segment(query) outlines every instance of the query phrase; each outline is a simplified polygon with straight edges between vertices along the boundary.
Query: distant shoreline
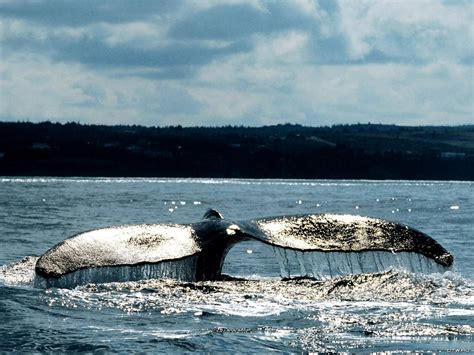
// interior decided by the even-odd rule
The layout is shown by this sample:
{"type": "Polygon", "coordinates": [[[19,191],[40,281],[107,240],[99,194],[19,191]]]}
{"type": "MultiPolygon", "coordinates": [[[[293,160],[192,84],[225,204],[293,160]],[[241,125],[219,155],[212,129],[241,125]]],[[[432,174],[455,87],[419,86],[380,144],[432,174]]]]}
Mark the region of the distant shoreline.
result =
{"type": "Polygon", "coordinates": [[[72,123],[63,124],[55,123],[0,122],[0,176],[89,177],[200,178],[317,179],[386,180],[474,181],[474,125],[452,126],[409,127],[377,124],[337,125],[330,127],[308,127],[291,124],[261,127],[181,127],[103,126],[72,123]]]}
{"type": "Polygon", "coordinates": [[[282,185],[289,184],[293,182],[301,183],[307,182],[310,184],[320,184],[336,182],[340,183],[357,184],[371,183],[378,184],[403,184],[407,183],[428,184],[442,184],[446,183],[459,184],[473,184],[474,180],[413,180],[403,179],[399,180],[385,179],[321,179],[302,179],[294,178],[290,179],[274,178],[238,178],[214,177],[210,178],[204,177],[140,177],[118,176],[50,176],[44,175],[40,176],[34,175],[13,176],[9,175],[0,175],[0,182],[6,182],[9,180],[30,180],[39,181],[43,180],[47,181],[80,180],[93,180],[97,181],[114,180],[141,181],[154,180],[159,181],[180,183],[185,182],[195,183],[204,182],[207,180],[214,180],[213,183],[218,184],[228,181],[237,182],[239,181],[253,183],[253,182],[270,183],[282,183],[282,185]]]}

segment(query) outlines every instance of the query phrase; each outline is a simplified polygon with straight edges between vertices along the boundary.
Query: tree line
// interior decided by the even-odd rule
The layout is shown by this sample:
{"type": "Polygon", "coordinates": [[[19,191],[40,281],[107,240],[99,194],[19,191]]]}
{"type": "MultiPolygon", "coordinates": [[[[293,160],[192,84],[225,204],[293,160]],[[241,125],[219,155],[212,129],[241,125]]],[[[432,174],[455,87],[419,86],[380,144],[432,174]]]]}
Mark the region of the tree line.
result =
{"type": "Polygon", "coordinates": [[[86,125],[77,123],[60,123],[0,122],[0,175],[53,176],[122,176],[197,177],[276,178],[397,179],[474,180],[474,126],[430,127],[409,127],[374,124],[339,125],[321,127],[311,127],[289,124],[260,127],[226,126],[222,127],[157,127],[86,125]]]}

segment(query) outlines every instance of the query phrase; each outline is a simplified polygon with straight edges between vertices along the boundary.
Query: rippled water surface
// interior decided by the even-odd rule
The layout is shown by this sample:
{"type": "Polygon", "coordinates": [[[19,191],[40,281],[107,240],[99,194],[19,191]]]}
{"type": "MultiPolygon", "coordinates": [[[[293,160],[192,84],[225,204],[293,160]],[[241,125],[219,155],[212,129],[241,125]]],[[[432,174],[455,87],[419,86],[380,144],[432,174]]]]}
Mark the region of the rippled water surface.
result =
{"type": "Polygon", "coordinates": [[[190,351],[266,352],[270,351],[371,352],[384,351],[396,353],[474,351],[474,182],[270,180],[81,178],[0,178],[0,265],[4,265],[0,271],[0,351],[153,351],[157,352],[190,351]],[[398,221],[423,231],[438,241],[455,256],[455,268],[450,272],[425,275],[395,269],[379,273],[337,276],[323,281],[304,279],[281,280],[278,261],[271,247],[252,242],[241,242],[230,251],[223,272],[234,277],[224,281],[186,283],[170,280],[159,280],[85,285],[70,289],[36,289],[30,283],[36,258],[59,241],[78,232],[109,225],[170,222],[183,223],[198,221],[208,208],[217,208],[226,218],[245,219],[277,215],[324,212],[365,215],[398,221]]]}

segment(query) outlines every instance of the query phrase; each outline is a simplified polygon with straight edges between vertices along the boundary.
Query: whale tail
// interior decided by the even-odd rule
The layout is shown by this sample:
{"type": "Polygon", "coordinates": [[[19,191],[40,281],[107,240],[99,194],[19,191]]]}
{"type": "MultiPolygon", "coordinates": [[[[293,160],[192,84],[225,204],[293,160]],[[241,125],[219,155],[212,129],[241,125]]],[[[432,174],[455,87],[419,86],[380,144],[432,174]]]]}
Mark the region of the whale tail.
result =
{"type": "MultiPolygon", "coordinates": [[[[185,225],[171,224],[133,225],[104,228],[78,234],[63,241],[50,249],[37,260],[35,269],[39,285],[65,287],[71,287],[90,282],[130,281],[148,278],[175,278],[188,281],[219,279],[226,255],[234,244],[246,240],[256,240],[273,246],[282,260],[282,270],[286,268],[287,251],[293,251],[304,258],[304,254],[310,257],[311,266],[315,271],[320,262],[315,258],[317,254],[322,258],[335,253],[346,255],[382,252],[388,254],[399,263],[398,254],[408,253],[423,256],[426,260],[443,268],[452,266],[453,256],[429,236],[407,226],[383,220],[359,216],[326,214],[312,215],[286,216],[240,221],[227,220],[218,211],[209,209],[200,222],[185,225]]],[[[360,265],[360,271],[364,272],[363,264],[368,261],[360,258],[352,260],[346,257],[345,261],[360,265]]]]}

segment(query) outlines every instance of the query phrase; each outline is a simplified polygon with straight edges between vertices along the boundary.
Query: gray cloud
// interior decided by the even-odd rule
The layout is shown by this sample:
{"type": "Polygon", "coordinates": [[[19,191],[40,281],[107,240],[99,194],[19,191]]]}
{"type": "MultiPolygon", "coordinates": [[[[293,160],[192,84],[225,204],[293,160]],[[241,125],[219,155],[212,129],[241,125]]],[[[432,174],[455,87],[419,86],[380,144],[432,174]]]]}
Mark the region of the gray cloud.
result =
{"type": "Polygon", "coordinates": [[[30,38],[14,38],[5,42],[5,46],[9,48],[9,53],[14,53],[19,50],[44,54],[59,62],[76,62],[97,69],[110,69],[131,68],[135,67],[162,68],[163,70],[154,74],[155,79],[161,76],[165,78],[178,78],[191,75],[195,67],[204,65],[220,57],[252,50],[252,42],[244,40],[235,41],[223,46],[213,48],[198,42],[173,42],[162,47],[154,48],[148,48],[134,47],[131,43],[108,44],[104,40],[86,35],[77,39],[73,39],[60,36],[51,36],[41,41],[34,40],[30,38]]]}
{"type": "Polygon", "coordinates": [[[250,50],[250,46],[248,42],[244,41],[233,43],[221,48],[210,48],[194,43],[175,43],[159,48],[138,48],[127,45],[120,44],[116,45],[108,45],[101,41],[89,38],[85,38],[77,42],[63,42],[55,43],[54,48],[55,48],[54,59],[61,61],[76,61],[87,65],[101,67],[108,67],[112,66],[119,67],[161,67],[185,65],[203,65],[218,57],[237,53],[250,50]]]}
{"type": "Polygon", "coordinates": [[[185,115],[196,114],[202,109],[202,104],[191,97],[186,91],[179,89],[170,88],[161,94],[158,110],[159,114],[162,115],[185,114],[185,115]]]}
{"type": "Polygon", "coordinates": [[[339,5],[337,1],[331,0],[318,0],[317,2],[320,8],[325,11],[328,15],[333,15],[338,13],[339,11],[339,5]]]}
{"type": "Polygon", "coordinates": [[[177,0],[162,0],[158,1],[152,0],[129,1],[125,0],[50,0],[28,1],[16,0],[0,4],[0,14],[6,17],[22,19],[27,21],[31,21],[47,25],[81,26],[100,22],[115,23],[129,22],[148,18],[152,15],[158,15],[170,12],[177,9],[182,3],[177,0]]]}
{"type": "Polygon", "coordinates": [[[203,11],[193,14],[182,20],[174,24],[170,30],[169,35],[174,38],[183,39],[219,39],[229,40],[246,37],[258,33],[268,33],[285,31],[291,29],[303,29],[311,27],[311,19],[291,6],[291,3],[283,2],[271,2],[266,4],[265,10],[258,9],[252,6],[243,4],[229,5],[219,5],[203,11]]]}
{"type": "MultiPolygon", "coordinates": [[[[240,38],[248,38],[254,34],[265,35],[290,31],[301,31],[309,34],[310,63],[317,64],[349,64],[353,63],[349,56],[349,43],[344,33],[336,32],[329,35],[322,35],[319,21],[286,2],[266,2],[264,10],[248,5],[222,5],[194,14],[174,24],[169,31],[170,37],[182,40],[233,40],[240,38]]],[[[319,0],[319,4],[327,18],[333,23],[331,27],[337,27],[338,20],[338,6],[336,1],[319,0]]]]}
{"type": "Polygon", "coordinates": [[[313,37],[310,46],[313,63],[318,64],[347,65],[353,63],[349,56],[349,45],[348,40],[344,34],[336,34],[326,38],[321,38],[318,36],[313,37]]]}
{"type": "Polygon", "coordinates": [[[470,66],[474,66],[474,54],[470,54],[460,59],[460,63],[466,65],[470,66]]]}
{"type": "Polygon", "coordinates": [[[154,80],[183,80],[191,78],[195,73],[197,67],[190,65],[176,65],[174,66],[162,67],[158,69],[142,70],[136,70],[129,73],[125,73],[117,76],[128,77],[140,77],[145,79],[154,80]]]}

